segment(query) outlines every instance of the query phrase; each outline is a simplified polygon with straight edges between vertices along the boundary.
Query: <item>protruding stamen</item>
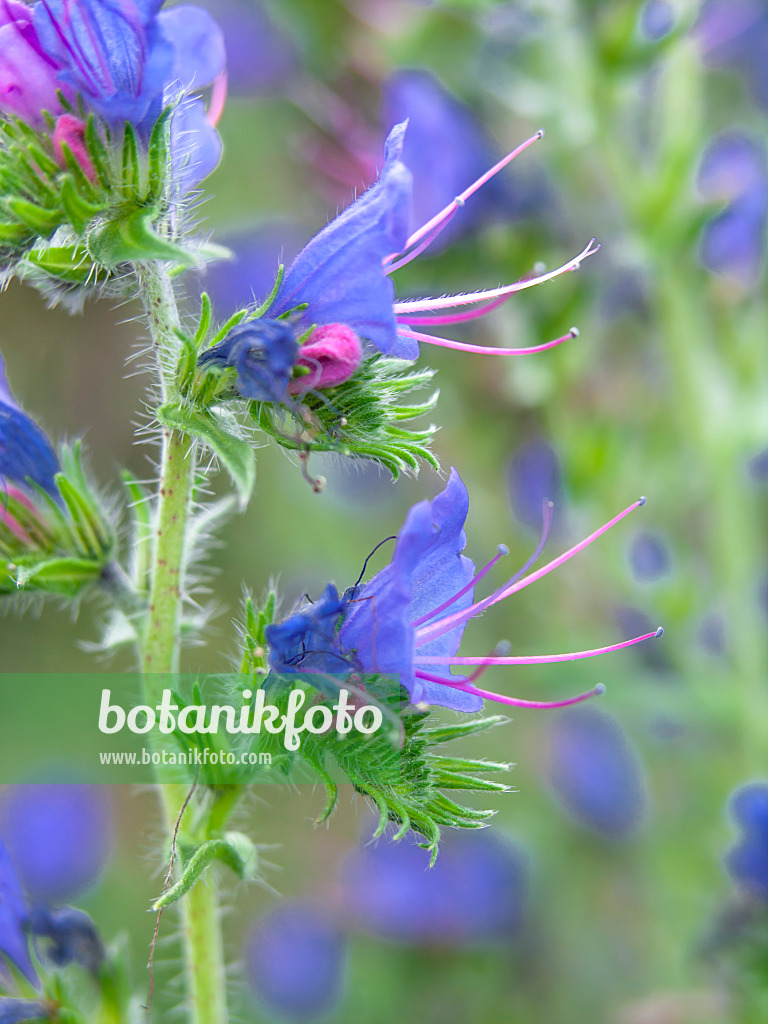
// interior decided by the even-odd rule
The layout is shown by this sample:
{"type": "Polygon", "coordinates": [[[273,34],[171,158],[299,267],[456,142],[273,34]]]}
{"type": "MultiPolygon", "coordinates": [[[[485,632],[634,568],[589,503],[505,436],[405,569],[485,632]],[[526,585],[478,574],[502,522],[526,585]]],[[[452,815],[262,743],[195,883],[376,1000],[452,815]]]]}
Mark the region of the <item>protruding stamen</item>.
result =
{"type": "Polygon", "coordinates": [[[560,654],[532,656],[493,656],[487,657],[457,656],[453,657],[427,656],[415,657],[414,662],[418,664],[448,665],[450,666],[467,665],[499,666],[545,664],[571,661],[594,657],[629,647],[652,638],[657,638],[663,634],[663,627],[659,630],[649,633],[612,645],[590,650],[560,654]]]}
{"type": "Polygon", "coordinates": [[[489,597],[463,611],[448,616],[432,626],[419,631],[416,642],[418,647],[449,631],[461,622],[466,621],[487,608],[535,582],[542,577],[573,557],[600,537],[633,511],[644,503],[642,498],[631,505],[586,538],[555,559],[539,569],[522,578],[514,578],[489,597]]]}
{"type": "Polygon", "coordinates": [[[509,554],[509,549],[506,545],[500,544],[497,550],[497,555],[482,569],[462,588],[451,597],[436,608],[411,623],[414,628],[434,618],[453,604],[468,592],[472,590],[478,582],[488,574],[501,558],[509,554]]]}
{"type": "Polygon", "coordinates": [[[440,225],[427,235],[417,247],[403,256],[391,265],[387,266],[387,262],[395,257],[393,256],[387,257],[384,261],[384,271],[387,275],[393,273],[409,263],[420,255],[426,250],[452,219],[456,211],[454,209],[440,225]]]}
{"type": "Polygon", "coordinates": [[[550,349],[572,339],[575,335],[570,331],[565,335],[551,341],[535,346],[520,348],[501,348],[494,346],[482,346],[459,342],[414,331],[407,328],[397,327],[399,336],[438,346],[476,354],[510,356],[531,354],[550,349]]]}
{"type": "Polygon", "coordinates": [[[443,209],[413,233],[406,242],[405,251],[435,229],[444,227],[449,217],[453,215],[458,207],[463,205],[467,199],[532,144],[544,136],[543,129],[536,133],[504,157],[474,182],[443,209]]]}
{"type": "MultiPolygon", "coordinates": [[[[507,656],[511,653],[512,645],[509,641],[500,641],[490,653],[489,658],[507,656]]],[[[486,664],[482,664],[468,678],[470,682],[474,684],[478,678],[484,674],[490,666],[486,664]]]]}
{"type": "Polygon", "coordinates": [[[463,312],[434,317],[398,317],[396,322],[408,326],[444,326],[472,320],[483,316],[502,305],[509,298],[505,296],[475,309],[463,312]]]}
{"type": "Polygon", "coordinates": [[[207,118],[211,125],[217,126],[223,112],[226,103],[228,87],[228,75],[225,69],[215,80],[212,87],[210,102],[207,112],[207,118]]]}
{"type": "Polygon", "coordinates": [[[519,707],[543,709],[554,709],[573,705],[603,694],[606,690],[602,684],[598,684],[591,690],[574,697],[559,701],[548,702],[528,700],[511,697],[475,687],[470,682],[457,677],[454,683],[450,677],[433,676],[420,671],[415,674],[421,679],[440,684],[493,701],[519,707]]]}
{"type": "Polygon", "coordinates": [[[542,283],[575,269],[581,261],[599,250],[594,237],[580,254],[565,264],[552,271],[535,277],[524,279],[512,284],[493,289],[436,298],[426,298],[400,301],[395,303],[394,307],[396,315],[403,313],[447,309],[508,296],[542,283]]]}

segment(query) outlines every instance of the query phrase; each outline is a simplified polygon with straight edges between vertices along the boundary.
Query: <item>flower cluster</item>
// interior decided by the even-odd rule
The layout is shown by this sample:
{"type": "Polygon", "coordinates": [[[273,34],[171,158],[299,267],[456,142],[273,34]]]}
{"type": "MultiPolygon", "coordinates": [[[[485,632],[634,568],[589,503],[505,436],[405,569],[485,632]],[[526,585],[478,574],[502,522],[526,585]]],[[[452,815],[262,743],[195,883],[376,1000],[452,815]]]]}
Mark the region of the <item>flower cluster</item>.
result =
{"type": "Polygon", "coordinates": [[[413,704],[438,705],[469,713],[481,709],[483,698],[522,707],[559,707],[580,702],[604,691],[600,684],[585,694],[555,702],[529,701],[478,688],[477,679],[490,667],[570,661],[615,651],[661,635],[661,629],[604,648],[554,655],[510,656],[499,649],[486,656],[461,656],[457,653],[466,624],[477,615],[533,583],[578,553],[643,503],[643,497],[579,543],[538,570],[530,571],[546,543],[551,509],[545,505],[542,537],[533,555],[523,567],[487,597],[475,601],[474,588],[509,551],[503,544],[494,558],[478,572],[472,561],[463,554],[466,542],[464,527],[469,505],[468,492],[454,469],[444,491],[431,501],[423,501],[412,508],[396,538],[392,562],[367,583],[348,588],[341,596],[331,583],[317,602],[304,605],[282,622],[266,627],[270,669],[280,675],[303,672],[394,676],[407,691],[413,704]],[[451,674],[453,666],[477,666],[470,676],[451,674]]]}
{"type": "Polygon", "coordinates": [[[736,790],[731,799],[729,808],[731,816],[740,829],[741,835],[738,841],[726,855],[726,866],[731,876],[741,889],[763,902],[768,902],[768,785],[764,782],[753,782],[742,786],[736,790]]]}

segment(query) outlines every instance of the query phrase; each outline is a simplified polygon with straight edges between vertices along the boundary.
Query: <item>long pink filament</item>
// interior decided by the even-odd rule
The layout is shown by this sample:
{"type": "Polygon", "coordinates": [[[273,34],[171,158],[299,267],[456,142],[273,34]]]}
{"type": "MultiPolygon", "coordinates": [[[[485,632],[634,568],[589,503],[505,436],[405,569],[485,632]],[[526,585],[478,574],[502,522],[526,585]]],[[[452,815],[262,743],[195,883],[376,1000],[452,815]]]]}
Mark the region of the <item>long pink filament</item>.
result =
{"type": "Polygon", "coordinates": [[[509,553],[509,549],[506,546],[500,545],[497,555],[482,569],[462,588],[450,598],[434,609],[410,624],[415,628],[428,621],[434,618],[453,604],[473,588],[481,579],[485,577],[498,562],[503,557],[509,553]]]}
{"type": "Polygon", "coordinates": [[[212,87],[210,103],[207,113],[207,119],[213,127],[217,126],[221,117],[226,103],[228,87],[228,76],[225,69],[215,80],[212,87]]]}
{"type": "Polygon", "coordinates": [[[434,240],[448,224],[455,214],[454,209],[439,226],[435,229],[414,249],[389,266],[387,266],[387,262],[394,257],[388,257],[383,261],[385,274],[389,274],[393,273],[409,263],[416,258],[429,247],[434,240]]]}
{"type": "Polygon", "coordinates": [[[511,580],[489,597],[460,612],[448,616],[435,625],[417,630],[416,645],[420,646],[448,632],[460,623],[468,620],[487,608],[535,582],[578,554],[637,508],[645,504],[646,498],[642,497],[580,542],[541,568],[520,579],[511,580]]]}
{"type": "Polygon", "coordinates": [[[453,665],[472,665],[495,666],[526,665],[555,663],[585,659],[620,650],[634,645],[654,637],[659,637],[663,631],[659,630],[616,644],[597,649],[553,655],[525,656],[476,657],[468,656],[445,657],[437,656],[417,656],[414,660],[415,664],[453,665]]]}
{"type": "Polygon", "coordinates": [[[472,683],[462,680],[459,676],[454,683],[450,677],[435,676],[419,671],[415,675],[423,680],[449,686],[460,691],[500,703],[519,707],[543,709],[554,709],[568,706],[582,702],[604,693],[604,688],[600,683],[591,690],[574,697],[559,701],[549,702],[537,701],[511,697],[475,687],[472,683]]]}
{"type": "Polygon", "coordinates": [[[448,220],[459,207],[488,181],[531,145],[543,137],[544,131],[540,130],[504,157],[474,182],[443,209],[413,233],[407,241],[403,253],[418,241],[438,227],[443,228],[448,220]]]}
{"type": "Polygon", "coordinates": [[[395,314],[443,309],[447,309],[508,296],[553,279],[565,273],[575,270],[584,259],[598,251],[599,245],[595,246],[595,241],[593,237],[583,251],[566,263],[552,271],[535,277],[523,279],[515,283],[497,288],[456,295],[445,296],[438,298],[425,298],[399,301],[394,304],[395,314]]]}
{"type": "Polygon", "coordinates": [[[572,329],[565,335],[545,343],[535,346],[519,348],[502,348],[494,346],[483,346],[459,342],[453,340],[413,331],[408,329],[398,328],[398,336],[451,349],[476,354],[510,356],[532,354],[550,349],[576,337],[578,333],[572,329]]]}
{"type": "Polygon", "coordinates": [[[504,296],[481,307],[464,312],[435,317],[398,317],[398,323],[410,326],[440,326],[469,321],[483,316],[502,305],[508,297],[504,296]]]}

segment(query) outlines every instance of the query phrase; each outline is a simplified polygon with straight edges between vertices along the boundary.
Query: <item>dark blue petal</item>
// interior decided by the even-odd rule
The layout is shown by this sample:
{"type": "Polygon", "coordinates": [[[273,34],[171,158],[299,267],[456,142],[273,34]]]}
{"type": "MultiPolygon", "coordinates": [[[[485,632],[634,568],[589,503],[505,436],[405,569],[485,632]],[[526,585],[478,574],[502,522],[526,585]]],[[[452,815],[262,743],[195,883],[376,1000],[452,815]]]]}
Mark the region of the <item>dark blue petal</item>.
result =
{"type": "Polygon", "coordinates": [[[97,972],[105,957],[104,946],[94,924],[88,915],[77,909],[66,907],[50,911],[42,909],[32,910],[27,919],[27,928],[38,939],[47,940],[44,944],[44,954],[55,966],[64,966],[75,961],[93,973],[97,972]]]}
{"type": "Polygon", "coordinates": [[[409,840],[393,842],[384,839],[356,851],[344,864],[340,877],[346,905],[358,926],[377,935],[403,942],[443,946],[458,945],[510,938],[518,932],[524,920],[527,900],[528,873],[526,860],[521,851],[489,831],[460,834],[447,832],[441,841],[440,854],[434,866],[429,868],[429,854],[409,840]]]}
{"type": "Polygon", "coordinates": [[[71,784],[26,785],[14,786],[7,795],[2,815],[2,833],[24,886],[31,899],[45,902],[69,899],[95,884],[107,858],[110,846],[110,830],[109,808],[101,787],[71,784]]]}
{"type": "Polygon", "coordinates": [[[269,663],[272,671],[280,674],[301,672],[341,673],[346,667],[352,668],[339,650],[335,635],[338,623],[347,603],[346,597],[340,598],[336,587],[329,583],[318,601],[305,605],[282,622],[266,626],[266,637],[269,644],[269,663]]]}
{"type": "Polygon", "coordinates": [[[768,901],[768,842],[764,835],[756,836],[748,835],[729,851],[725,858],[725,865],[732,878],[743,888],[761,900],[768,901]]]}
{"type": "Polygon", "coordinates": [[[393,305],[394,286],[381,267],[383,258],[402,249],[409,236],[412,176],[399,159],[406,125],[397,125],[388,138],[385,167],[379,179],[369,190],[310,241],[288,270],[269,313],[274,317],[305,303],[309,306],[301,316],[301,325],[343,323],[351,327],[359,337],[369,340],[383,353],[391,354],[398,343],[393,305]]]}
{"type": "Polygon", "coordinates": [[[9,483],[27,487],[28,478],[54,496],[59,496],[54,477],[60,468],[55,452],[42,430],[20,409],[11,395],[7,380],[3,361],[0,356],[0,492],[9,483]]]}
{"type": "Polygon", "coordinates": [[[237,372],[237,390],[244,398],[272,402],[284,402],[287,398],[287,388],[299,349],[293,328],[286,322],[264,319],[260,319],[234,328],[222,342],[203,353],[199,360],[199,366],[215,365],[234,368],[237,372]]]}
{"type": "MultiPolygon", "coordinates": [[[[424,501],[412,507],[398,536],[392,562],[366,584],[345,618],[340,635],[343,650],[355,650],[357,658],[366,671],[394,674],[411,694],[418,693],[426,702],[465,711],[476,711],[482,704],[481,699],[441,684],[425,683],[422,692],[414,675],[415,632],[410,623],[441,605],[465,586],[474,576],[474,564],[462,554],[466,543],[464,525],[468,509],[468,492],[454,469],[444,491],[432,501],[424,501]]],[[[419,655],[452,656],[458,649],[464,627],[460,625],[441,637],[418,648],[419,655]]],[[[471,589],[448,610],[459,611],[473,603],[471,589]]]]}
{"type": "Polygon", "coordinates": [[[191,5],[180,5],[160,14],[158,20],[164,34],[172,43],[175,56],[172,75],[181,89],[198,91],[209,85],[225,70],[226,58],[223,35],[220,28],[207,11],[191,5]]]}
{"type": "Polygon", "coordinates": [[[267,1008],[284,1020],[293,1021],[311,1020],[331,1011],[340,1000],[343,988],[346,953],[346,943],[341,930],[318,909],[303,904],[289,904],[278,907],[260,920],[248,937],[245,950],[246,973],[252,991],[267,1008]]]}
{"type": "Polygon", "coordinates": [[[0,952],[16,965],[32,984],[37,984],[37,977],[29,955],[28,940],[24,927],[28,909],[15,871],[4,845],[0,841],[0,952]]]}
{"type": "Polygon", "coordinates": [[[594,709],[580,708],[561,713],[552,723],[548,745],[548,774],[555,793],[567,812],[589,829],[607,838],[627,838],[637,830],[643,818],[646,807],[645,779],[638,757],[618,723],[609,715],[594,709]]]}

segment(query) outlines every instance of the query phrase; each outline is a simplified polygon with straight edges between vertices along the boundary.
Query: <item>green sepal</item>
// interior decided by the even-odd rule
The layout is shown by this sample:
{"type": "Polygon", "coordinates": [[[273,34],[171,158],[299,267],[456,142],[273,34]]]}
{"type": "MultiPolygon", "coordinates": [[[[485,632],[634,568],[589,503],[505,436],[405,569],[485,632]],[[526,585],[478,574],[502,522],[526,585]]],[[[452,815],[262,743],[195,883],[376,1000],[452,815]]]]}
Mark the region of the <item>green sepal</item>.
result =
{"type": "Polygon", "coordinates": [[[252,493],[256,477],[256,466],[255,453],[251,444],[228,429],[222,417],[209,410],[195,408],[170,401],[156,411],[158,422],[169,429],[178,430],[203,442],[213,451],[227,470],[237,488],[242,508],[246,505],[252,493]]]}
{"type": "Polygon", "coordinates": [[[93,219],[104,211],[103,204],[90,201],[83,197],[71,177],[65,177],[62,182],[60,192],[61,202],[70,223],[78,234],[82,234],[93,219]]]}
{"type": "Polygon", "coordinates": [[[107,272],[94,264],[85,248],[81,245],[47,246],[27,252],[24,257],[24,263],[26,267],[39,270],[50,276],[67,284],[84,285],[106,279],[107,272]]]}
{"type": "Polygon", "coordinates": [[[64,211],[60,208],[48,209],[28,200],[18,196],[11,196],[5,200],[5,206],[12,215],[33,233],[40,235],[48,235],[61,225],[65,219],[64,211]]]}
{"type": "Polygon", "coordinates": [[[148,260],[161,260],[188,265],[194,262],[192,255],[181,247],[153,232],[153,223],[156,215],[153,211],[137,209],[125,215],[109,222],[91,232],[87,237],[87,247],[93,258],[110,269],[128,262],[140,262],[148,260]]]}
{"type": "Polygon", "coordinates": [[[35,589],[67,597],[75,597],[86,587],[97,581],[101,572],[101,566],[91,560],[70,557],[68,558],[57,558],[29,565],[18,564],[15,574],[15,585],[18,590],[35,589]]]}

